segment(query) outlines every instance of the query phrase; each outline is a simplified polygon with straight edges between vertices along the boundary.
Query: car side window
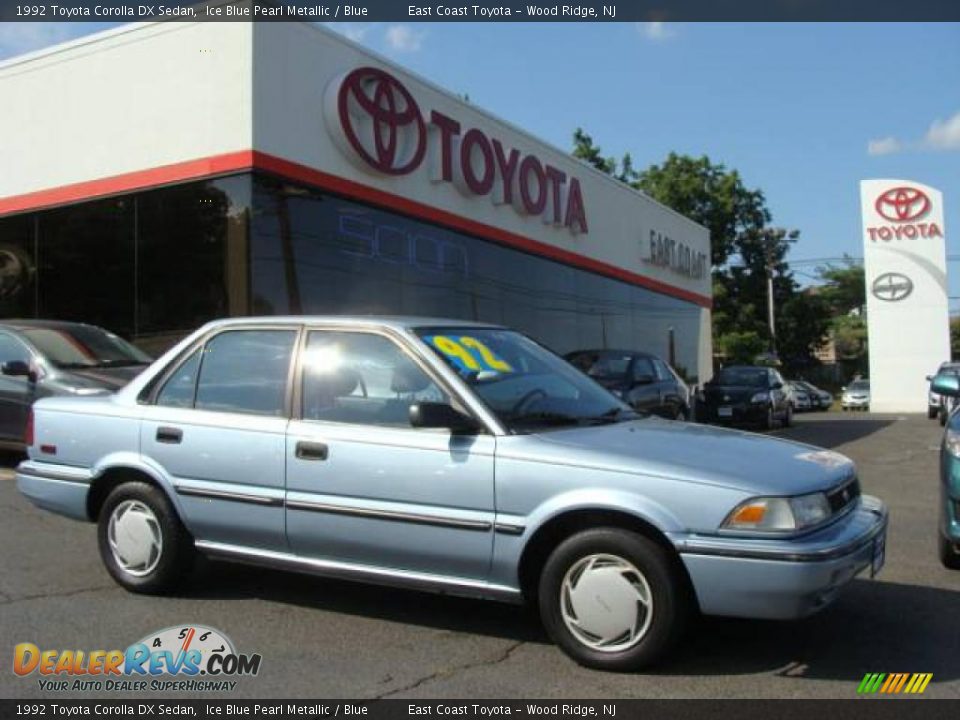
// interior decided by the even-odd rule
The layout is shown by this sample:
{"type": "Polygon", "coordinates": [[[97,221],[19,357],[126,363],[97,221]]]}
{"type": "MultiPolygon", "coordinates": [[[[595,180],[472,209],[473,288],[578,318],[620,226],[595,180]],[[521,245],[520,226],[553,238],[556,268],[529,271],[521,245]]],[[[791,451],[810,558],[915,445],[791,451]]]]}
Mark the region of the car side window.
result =
{"type": "Polygon", "coordinates": [[[193,407],[197,377],[202,349],[198,347],[176,370],[167,380],[157,395],[156,404],[169,407],[193,407]]]}
{"type": "Polygon", "coordinates": [[[214,411],[276,416],[284,416],[288,373],[297,335],[295,330],[263,329],[227,331],[218,334],[205,344],[200,362],[194,408],[214,411]]]}
{"type": "Polygon", "coordinates": [[[0,364],[15,361],[20,361],[28,363],[32,360],[31,354],[23,343],[8,333],[4,332],[0,332],[0,364]]]}
{"type": "Polygon", "coordinates": [[[653,363],[649,357],[643,356],[637,356],[634,360],[632,375],[632,379],[636,380],[642,378],[657,379],[657,375],[653,363]]]}
{"type": "Polygon", "coordinates": [[[674,380],[674,377],[671,371],[664,361],[658,358],[654,358],[653,363],[656,369],[659,380],[664,381],[674,380]]]}
{"type": "Polygon", "coordinates": [[[314,331],[309,334],[302,360],[302,418],[311,420],[379,426],[409,427],[409,407],[419,402],[450,402],[449,396],[404,351],[388,338],[378,334],[332,331],[314,331]]]}

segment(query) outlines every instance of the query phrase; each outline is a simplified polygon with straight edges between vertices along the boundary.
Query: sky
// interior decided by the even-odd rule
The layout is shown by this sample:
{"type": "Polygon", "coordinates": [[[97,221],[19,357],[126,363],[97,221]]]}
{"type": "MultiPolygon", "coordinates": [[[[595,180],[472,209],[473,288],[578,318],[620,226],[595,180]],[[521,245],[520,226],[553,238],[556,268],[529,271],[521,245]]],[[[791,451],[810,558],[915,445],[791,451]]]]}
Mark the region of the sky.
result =
{"type": "MultiPolygon", "coordinates": [[[[571,148],[574,128],[583,127],[608,156],[630,152],[638,169],[660,162],[672,151],[701,156],[739,171],[747,187],[763,189],[776,225],[801,231],[789,258],[799,281],[814,282],[817,258],[862,257],[859,180],[870,178],[902,178],[932,185],[945,193],[947,253],[959,259],[948,263],[952,311],[960,311],[960,24],[901,24],[440,23],[378,24],[337,23],[331,27],[370,48],[566,151],[571,148]]],[[[109,27],[98,23],[0,23],[0,59],[109,27]]]]}

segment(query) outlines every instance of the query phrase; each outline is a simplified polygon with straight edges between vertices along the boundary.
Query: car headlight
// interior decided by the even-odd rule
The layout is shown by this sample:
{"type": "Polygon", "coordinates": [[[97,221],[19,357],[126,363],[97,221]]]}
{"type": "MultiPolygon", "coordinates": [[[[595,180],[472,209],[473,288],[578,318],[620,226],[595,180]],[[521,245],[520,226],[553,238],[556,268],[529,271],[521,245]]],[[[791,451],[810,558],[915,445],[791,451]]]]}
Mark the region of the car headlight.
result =
{"type": "Polygon", "coordinates": [[[721,527],[732,530],[746,530],[766,532],[783,532],[801,530],[818,524],[829,517],[831,513],[829,503],[824,493],[819,492],[790,498],[777,497],[755,498],[741,504],[731,512],[721,527]]]}
{"type": "Polygon", "coordinates": [[[944,446],[948,453],[956,458],[960,458],[960,432],[951,429],[947,429],[944,436],[944,446]]]}
{"type": "Polygon", "coordinates": [[[769,393],[765,392],[760,392],[753,395],[751,399],[751,403],[763,403],[768,402],[770,398],[769,393]]]}

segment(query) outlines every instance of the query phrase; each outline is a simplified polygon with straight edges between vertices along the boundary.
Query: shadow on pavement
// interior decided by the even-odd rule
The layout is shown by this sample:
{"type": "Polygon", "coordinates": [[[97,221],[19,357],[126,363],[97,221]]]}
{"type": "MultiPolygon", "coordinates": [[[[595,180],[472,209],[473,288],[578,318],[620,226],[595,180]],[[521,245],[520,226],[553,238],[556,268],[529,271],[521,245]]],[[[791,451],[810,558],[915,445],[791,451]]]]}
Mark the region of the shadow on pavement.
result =
{"type": "Polygon", "coordinates": [[[824,415],[800,416],[793,427],[778,431],[777,436],[825,448],[834,448],[857,440],[880,431],[896,422],[898,417],[894,415],[841,415],[831,414],[824,415]]]}
{"type": "MultiPolygon", "coordinates": [[[[676,651],[651,674],[711,676],[774,673],[787,677],[858,681],[868,672],[932,672],[938,682],[960,678],[960,634],[956,629],[956,608],[960,607],[960,591],[856,579],[833,606],[818,615],[792,623],[703,617],[695,619],[676,651]]],[[[202,587],[192,586],[187,595],[223,599],[251,597],[308,608],[441,629],[542,644],[549,643],[535,612],[526,608],[487,601],[457,598],[360,584],[204,561],[202,587]]]]}

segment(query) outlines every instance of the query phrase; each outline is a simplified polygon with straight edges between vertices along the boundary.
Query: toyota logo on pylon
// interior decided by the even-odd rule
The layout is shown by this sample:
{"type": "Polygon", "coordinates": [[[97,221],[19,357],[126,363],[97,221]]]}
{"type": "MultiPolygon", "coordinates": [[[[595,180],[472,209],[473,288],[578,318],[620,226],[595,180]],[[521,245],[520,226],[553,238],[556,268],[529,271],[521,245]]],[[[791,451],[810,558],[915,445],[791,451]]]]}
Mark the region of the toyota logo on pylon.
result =
{"type": "Polygon", "coordinates": [[[410,173],[422,163],[426,149],[426,126],[418,104],[404,85],[389,73],[373,67],[362,67],[348,73],[339,85],[336,98],[337,114],[345,139],[360,158],[379,172],[390,175],[402,175],[410,173]]]}
{"type": "Polygon", "coordinates": [[[875,202],[875,209],[882,217],[890,221],[903,223],[916,220],[925,215],[931,209],[931,202],[928,196],[922,191],[912,187],[902,186],[889,189],[880,195],[875,202]]]}

